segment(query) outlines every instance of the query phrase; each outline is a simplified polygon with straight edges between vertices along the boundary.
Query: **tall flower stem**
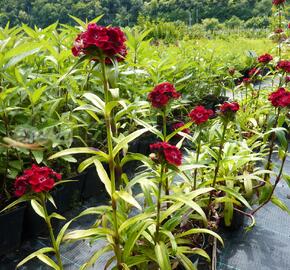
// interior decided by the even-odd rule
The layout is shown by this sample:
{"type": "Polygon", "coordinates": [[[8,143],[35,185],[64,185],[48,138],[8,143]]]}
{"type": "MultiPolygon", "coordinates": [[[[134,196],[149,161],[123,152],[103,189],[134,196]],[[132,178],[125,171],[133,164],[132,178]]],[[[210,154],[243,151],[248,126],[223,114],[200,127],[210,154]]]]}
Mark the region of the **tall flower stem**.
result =
{"type": "MultiPolygon", "coordinates": [[[[112,127],[111,118],[111,114],[105,113],[105,118],[107,138],[107,143],[109,159],[109,165],[111,185],[111,189],[112,207],[112,217],[113,227],[115,234],[114,240],[115,242],[114,249],[117,262],[117,269],[120,270],[122,269],[122,253],[120,245],[120,238],[118,225],[117,212],[117,202],[115,198],[114,194],[116,190],[115,167],[115,163],[113,153],[112,127]]],[[[101,60],[101,67],[103,79],[104,88],[105,102],[105,107],[110,101],[110,97],[108,81],[106,70],[105,62],[101,60]]]]}
{"type": "Polygon", "coordinates": [[[165,168],[166,170],[164,163],[162,163],[161,166],[160,173],[160,177],[158,185],[157,204],[157,209],[156,224],[155,241],[155,243],[157,243],[159,242],[160,232],[160,221],[161,205],[161,201],[162,185],[165,172],[165,168]]]}
{"type": "MultiPolygon", "coordinates": [[[[271,138],[270,145],[269,153],[267,162],[265,166],[265,170],[269,170],[271,166],[272,162],[271,160],[274,148],[276,135],[275,136],[275,132],[272,132],[271,138]]],[[[278,123],[278,121],[280,114],[280,108],[278,108],[278,112],[276,116],[275,122],[273,128],[276,128],[278,123]]],[[[269,178],[269,174],[267,173],[265,173],[264,176],[264,181],[265,181],[269,178]]]]}
{"type": "MultiPolygon", "coordinates": [[[[223,130],[218,152],[217,161],[214,173],[214,179],[213,177],[212,187],[215,188],[216,184],[217,177],[219,170],[221,157],[225,139],[225,135],[229,121],[230,120],[226,119],[223,125],[223,130]]],[[[209,206],[211,203],[213,193],[211,191],[209,201],[209,206]]]]}
{"type": "MultiPolygon", "coordinates": [[[[162,124],[163,128],[162,126],[163,134],[163,141],[166,142],[167,130],[167,116],[166,107],[164,107],[162,111],[162,124]]],[[[168,195],[169,195],[169,185],[168,178],[166,178],[165,181],[165,194],[168,195]]]]}
{"type": "Polygon", "coordinates": [[[269,196],[265,202],[264,202],[257,208],[251,212],[251,215],[253,215],[269,202],[271,200],[275,190],[279,182],[280,182],[284,167],[287,156],[288,150],[288,144],[287,144],[284,155],[282,159],[282,161],[279,172],[277,176],[273,187],[269,196]]]}
{"type": "MultiPolygon", "coordinates": [[[[200,132],[197,139],[198,141],[197,143],[196,158],[195,162],[198,163],[201,149],[201,130],[198,131],[200,132]]],[[[195,191],[197,187],[197,173],[198,169],[196,168],[195,167],[194,174],[194,185],[193,187],[195,191]]]]}
{"type": "MultiPolygon", "coordinates": [[[[282,56],[282,46],[281,33],[279,33],[279,38],[278,51],[279,61],[281,60],[282,56]]],[[[280,4],[279,6],[279,10],[278,8],[279,16],[279,29],[283,28],[282,27],[282,9],[280,4]]]]}
{"type": "Polygon", "coordinates": [[[227,128],[228,124],[228,120],[227,119],[223,126],[223,131],[219,147],[219,150],[217,159],[217,163],[215,169],[213,181],[212,186],[214,188],[216,184],[217,177],[219,170],[221,157],[224,144],[225,139],[225,135],[227,128]]]}
{"type": "Polygon", "coordinates": [[[44,212],[44,218],[48,228],[51,242],[54,250],[57,261],[58,267],[59,265],[60,270],[64,270],[60,254],[59,248],[56,243],[56,241],[51,223],[51,220],[48,214],[48,212],[46,206],[46,201],[45,196],[44,194],[40,194],[41,205],[42,205],[44,212]]]}

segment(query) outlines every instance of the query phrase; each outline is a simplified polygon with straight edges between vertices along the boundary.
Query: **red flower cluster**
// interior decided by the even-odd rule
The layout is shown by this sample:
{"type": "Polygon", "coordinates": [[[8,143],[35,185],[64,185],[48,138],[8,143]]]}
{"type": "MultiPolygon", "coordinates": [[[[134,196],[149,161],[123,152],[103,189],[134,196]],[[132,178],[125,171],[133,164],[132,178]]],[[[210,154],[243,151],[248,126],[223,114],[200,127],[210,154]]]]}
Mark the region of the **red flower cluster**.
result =
{"type": "Polygon", "coordinates": [[[290,73],[290,61],[284,60],[280,60],[282,61],[279,61],[277,65],[277,69],[283,70],[284,72],[289,73],[290,73]]]}
{"type": "Polygon", "coordinates": [[[251,83],[251,79],[249,78],[243,78],[243,82],[245,85],[249,85],[251,83]]]}
{"type": "MultiPolygon", "coordinates": [[[[94,57],[98,56],[101,53],[108,57],[116,56],[120,55],[122,56],[126,56],[127,52],[124,42],[127,41],[124,34],[119,27],[106,27],[100,26],[96,24],[89,24],[86,31],[79,34],[76,39],[74,43],[74,47],[72,48],[72,52],[74,56],[78,56],[82,54],[90,55],[94,57]]],[[[116,60],[121,60],[124,59],[120,57],[116,60]]]]}
{"type": "Polygon", "coordinates": [[[283,33],[285,31],[281,28],[278,28],[274,30],[274,33],[279,34],[283,33]]]}
{"type": "Polygon", "coordinates": [[[209,117],[213,116],[214,112],[212,110],[208,109],[207,109],[203,106],[196,106],[189,114],[189,116],[194,123],[198,125],[203,123],[207,121],[209,118],[209,117]]]}
{"type": "Polygon", "coordinates": [[[290,106],[290,93],[288,90],[287,92],[285,88],[280,88],[273,92],[269,95],[269,96],[268,100],[271,102],[274,107],[285,107],[290,106]]]}
{"type": "Polygon", "coordinates": [[[166,106],[171,99],[178,99],[181,95],[177,92],[173,85],[167,82],[157,85],[157,86],[149,93],[148,98],[150,102],[151,102],[153,107],[160,108],[166,106]]]}
{"type": "Polygon", "coordinates": [[[61,179],[61,175],[57,173],[53,170],[51,168],[45,167],[40,167],[34,164],[33,164],[31,168],[30,169],[26,169],[21,176],[17,177],[14,184],[15,192],[15,196],[19,197],[23,195],[28,191],[32,191],[38,193],[38,192],[47,191],[51,190],[54,186],[55,182],[55,180],[59,180],[61,179]]]}
{"type": "Polygon", "coordinates": [[[269,54],[267,53],[258,57],[258,62],[261,63],[267,64],[268,63],[272,60],[273,60],[273,57],[269,54]]]}
{"type": "Polygon", "coordinates": [[[177,147],[170,144],[166,142],[159,142],[150,145],[150,150],[158,154],[158,159],[164,159],[170,164],[176,165],[177,166],[181,165],[182,161],[182,154],[180,150],[177,147]]]}
{"type": "MultiPolygon", "coordinates": [[[[182,122],[177,122],[173,124],[172,125],[172,130],[176,130],[184,126],[185,125],[184,122],[180,121],[182,122]]],[[[181,131],[187,134],[190,134],[190,130],[187,128],[186,128],[181,131]]]]}
{"type": "Polygon", "coordinates": [[[252,77],[257,75],[261,73],[260,69],[254,68],[252,68],[248,73],[249,76],[252,77]]]}
{"type": "Polygon", "coordinates": [[[274,0],[272,1],[273,5],[277,5],[275,6],[282,4],[283,4],[287,1],[285,0],[274,0]]]}
{"type": "Polygon", "coordinates": [[[220,111],[224,114],[228,112],[232,112],[234,113],[238,111],[240,107],[238,103],[236,102],[227,102],[223,103],[220,107],[220,111]]]}

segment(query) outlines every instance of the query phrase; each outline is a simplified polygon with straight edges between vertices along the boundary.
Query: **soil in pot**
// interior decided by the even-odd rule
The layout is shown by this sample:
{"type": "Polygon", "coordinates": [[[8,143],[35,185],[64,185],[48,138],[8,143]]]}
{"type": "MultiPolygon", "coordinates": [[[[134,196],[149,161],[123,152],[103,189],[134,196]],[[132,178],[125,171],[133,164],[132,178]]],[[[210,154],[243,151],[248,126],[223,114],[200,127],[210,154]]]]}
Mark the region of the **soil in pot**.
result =
{"type": "Polygon", "coordinates": [[[12,209],[0,214],[0,255],[6,254],[7,253],[18,248],[20,246],[22,237],[23,220],[24,214],[26,208],[26,204],[22,204],[12,209]]]}

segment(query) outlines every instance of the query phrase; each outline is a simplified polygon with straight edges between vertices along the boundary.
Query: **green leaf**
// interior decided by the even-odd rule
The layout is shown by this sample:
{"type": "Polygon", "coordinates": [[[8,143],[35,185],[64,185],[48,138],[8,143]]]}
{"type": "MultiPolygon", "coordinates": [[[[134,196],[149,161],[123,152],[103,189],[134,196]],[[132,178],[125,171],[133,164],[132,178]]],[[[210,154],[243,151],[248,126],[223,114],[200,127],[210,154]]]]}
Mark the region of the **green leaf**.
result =
{"type": "Polygon", "coordinates": [[[61,229],[57,236],[56,241],[56,247],[59,249],[61,243],[63,238],[64,234],[70,225],[73,221],[74,220],[71,220],[67,222],[61,229]]]}
{"type": "Polygon", "coordinates": [[[15,56],[10,59],[8,63],[4,66],[4,70],[5,69],[9,68],[15,65],[21,61],[25,58],[34,54],[40,51],[40,48],[35,48],[37,49],[33,49],[25,52],[21,54],[15,56]]]}
{"type": "Polygon", "coordinates": [[[31,205],[35,212],[41,217],[45,219],[46,218],[45,215],[43,207],[34,199],[31,200],[31,205]]]}
{"type": "Polygon", "coordinates": [[[84,22],[80,19],[74,16],[69,14],[70,19],[71,18],[81,26],[82,26],[83,30],[87,29],[86,28],[86,23],[84,22]]]}
{"type": "Polygon", "coordinates": [[[224,207],[224,218],[225,224],[226,226],[230,226],[232,221],[233,216],[233,212],[234,206],[233,208],[233,203],[229,202],[225,202],[224,207]]]}
{"type": "Polygon", "coordinates": [[[91,256],[89,260],[80,267],[80,270],[85,270],[89,268],[94,265],[94,264],[102,254],[103,254],[110,251],[112,248],[112,247],[108,245],[106,246],[105,246],[101,248],[91,256]]]}
{"type": "Polygon", "coordinates": [[[196,266],[195,266],[189,258],[185,255],[181,253],[176,255],[178,256],[177,257],[178,259],[182,264],[186,270],[197,270],[196,266]]]}
{"type": "Polygon", "coordinates": [[[86,93],[82,96],[84,97],[90,101],[90,102],[104,113],[105,111],[105,102],[100,98],[96,95],[91,93],[86,93]]]}
{"type": "Polygon", "coordinates": [[[49,157],[48,160],[54,159],[65,156],[75,154],[92,154],[97,155],[106,159],[107,161],[108,159],[108,155],[102,151],[101,151],[97,149],[86,147],[79,147],[77,148],[72,148],[64,150],[61,151],[49,157]]]}
{"type": "Polygon", "coordinates": [[[179,132],[181,132],[185,129],[189,128],[193,123],[194,122],[191,122],[187,123],[183,126],[175,130],[170,134],[167,136],[166,135],[166,140],[167,142],[172,138],[179,132]]]}
{"type": "Polygon", "coordinates": [[[171,266],[168,251],[166,245],[165,246],[164,242],[160,241],[160,242],[156,244],[155,249],[155,254],[157,259],[158,265],[159,263],[160,270],[167,270],[171,269],[171,266]]]}
{"type": "Polygon", "coordinates": [[[160,233],[161,233],[165,235],[169,238],[171,245],[172,251],[172,255],[174,255],[175,257],[177,250],[177,243],[175,238],[171,231],[166,230],[162,228],[160,229],[160,233]]]}
{"type": "Polygon", "coordinates": [[[173,194],[175,195],[165,196],[161,199],[165,200],[169,199],[173,201],[179,201],[183,203],[188,206],[194,210],[201,216],[203,221],[206,226],[207,224],[207,218],[204,212],[200,206],[195,202],[191,200],[182,194],[173,194]]]}
{"type": "Polygon", "coordinates": [[[32,153],[38,165],[39,164],[43,161],[44,154],[43,156],[43,151],[32,151],[32,153]]]}
{"type": "Polygon", "coordinates": [[[106,189],[108,194],[111,196],[112,196],[112,189],[111,182],[110,178],[109,178],[107,173],[102,164],[99,160],[94,160],[94,163],[98,174],[100,178],[100,179],[105,186],[106,189]]]}
{"type": "Polygon", "coordinates": [[[148,130],[147,128],[143,128],[143,129],[138,130],[132,133],[124,138],[114,147],[113,152],[113,157],[115,157],[119,151],[127,146],[129,142],[133,141],[135,139],[140,136],[148,130]]]}
{"type": "Polygon", "coordinates": [[[119,233],[121,234],[123,230],[124,230],[136,223],[143,221],[155,215],[156,214],[150,213],[142,213],[135,216],[131,217],[123,222],[120,226],[119,229],[119,233]]]}
{"type": "Polygon", "coordinates": [[[66,220],[66,218],[61,215],[57,213],[53,212],[49,217],[51,218],[55,218],[61,220],[66,220]]]}
{"type": "Polygon", "coordinates": [[[10,209],[23,202],[30,201],[33,197],[30,195],[25,195],[21,197],[14,201],[10,204],[0,211],[0,213],[1,213],[10,209]]]}
{"type": "Polygon", "coordinates": [[[55,250],[51,247],[45,247],[43,248],[42,248],[32,253],[17,264],[16,268],[19,268],[20,267],[30,260],[36,257],[40,254],[42,254],[50,252],[55,252],[55,250]]]}
{"type": "Polygon", "coordinates": [[[29,94],[31,103],[34,104],[36,104],[39,100],[44,92],[46,90],[47,86],[43,86],[43,87],[38,88],[35,90],[34,91],[31,95],[31,93],[29,94]]]}
{"type": "Polygon", "coordinates": [[[74,240],[89,239],[93,237],[98,236],[105,238],[107,235],[114,236],[114,231],[108,228],[90,228],[92,229],[80,230],[75,230],[70,232],[66,234],[63,238],[64,241],[70,240],[74,240]]]}
{"type": "Polygon", "coordinates": [[[47,256],[43,254],[39,254],[38,256],[37,254],[37,258],[49,266],[56,270],[60,270],[60,267],[51,259],[47,256]]]}
{"type": "Polygon", "coordinates": [[[286,212],[290,215],[290,210],[287,205],[283,202],[277,197],[273,195],[271,199],[271,202],[277,206],[281,209],[286,212]]]}
{"type": "Polygon", "coordinates": [[[140,205],[133,196],[129,193],[125,191],[121,190],[122,191],[116,191],[115,194],[122,199],[128,203],[135,207],[141,211],[142,211],[142,207],[140,205]]]}
{"type": "Polygon", "coordinates": [[[176,238],[182,238],[189,235],[194,234],[199,234],[204,233],[209,234],[216,238],[220,241],[223,246],[224,244],[224,243],[221,237],[216,233],[210,230],[201,228],[194,228],[180,234],[178,234],[177,233],[176,238]]]}
{"type": "Polygon", "coordinates": [[[244,197],[239,193],[233,189],[228,187],[222,186],[218,186],[217,189],[221,190],[232,196],[236,198],[240,201],[247,207],[250,209],[252,209],[252,208],[244,197]]]}
{"type": "Polygon", "coordinates": [[[155,222],[152,220],[144,220],[137,223],[133,226],[130,229],[127,233],[128,237],[125,242],[123,253],[123,258],[125,259],[130,256],[131,252],[133,249],[136,243],[136,242],[140,237],[140,236],[148,227],[149,226],[155,222]]]}

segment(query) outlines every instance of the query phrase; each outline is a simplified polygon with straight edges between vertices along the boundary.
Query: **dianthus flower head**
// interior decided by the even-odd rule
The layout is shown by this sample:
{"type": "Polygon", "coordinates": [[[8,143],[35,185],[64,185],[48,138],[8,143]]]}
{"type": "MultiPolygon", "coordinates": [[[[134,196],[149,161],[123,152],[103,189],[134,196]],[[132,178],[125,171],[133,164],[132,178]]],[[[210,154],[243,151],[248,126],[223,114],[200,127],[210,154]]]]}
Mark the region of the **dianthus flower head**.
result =
{"type": "Polygon", "coordinates": [[[86,31],[79,34],[75,40],[72,52],[74,56],[85,55],[90,55],[93,60],[101,60],[98,58],[105,58],[106,62],[110,62],[110,58],[115,56],[118,61],[122,61],[127,54],[127,50],[125,44],[126,39],[125,35],[119,27],[108,27],[100,26],[94,23],[90,23],[92,24],[88,24],[86,31]]]}
{"type": "Polygon", "coordinates": [[[286,88],[279,88],[274,92],[270,93],[268,99],[272,104],[274,107],[278,107],[282,108],[290,106],[290,92],[285,89],[286,88]]]}
{"type": "Polygon", "coordinates": [[[203,106],[196,106],[189,114],[190,119],[191,117],[191,121],[198,125],[199,125],[206,122],[210,117],[214,115],[214,112],[212,110],[208,109],[207,109],[203,106]]]}
{"type": "Polygon", "coordinates": [[[159,160],[161,162],[165,161],[170,164],[178,166],[182,164],[182,154],[180,150],[177,147],[170,144],[166,142],[156,142],[158,143],[151,144],[150,147],[151,152],[153,152],[157,154],[157,160],[159,160]]]}
{"type": "Polygon", "coordinates": [[[148,95],[148,99],[152,104],[153,107],[158,108],[162,108],[166,106],[171,100],[176,99],[177,99],[181,96],[176,90],[172,84],[167,82],[166,82],[159,84],[156,86],[154,88],[148,95]]]}

